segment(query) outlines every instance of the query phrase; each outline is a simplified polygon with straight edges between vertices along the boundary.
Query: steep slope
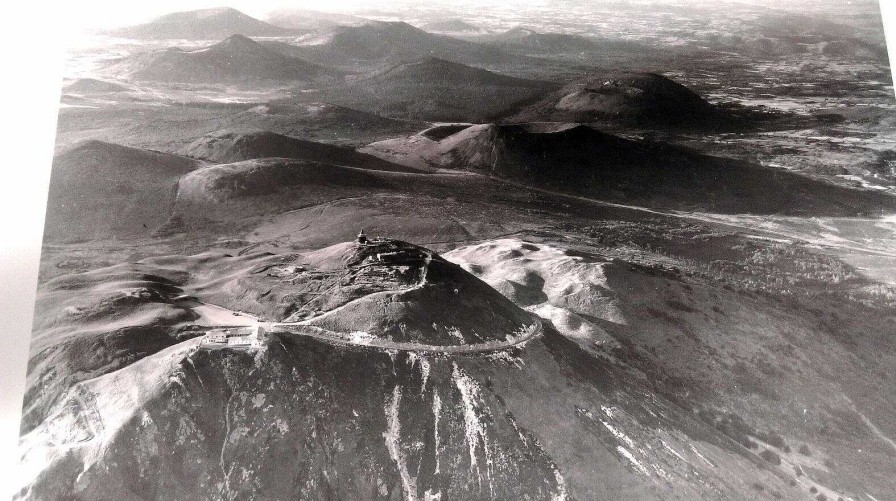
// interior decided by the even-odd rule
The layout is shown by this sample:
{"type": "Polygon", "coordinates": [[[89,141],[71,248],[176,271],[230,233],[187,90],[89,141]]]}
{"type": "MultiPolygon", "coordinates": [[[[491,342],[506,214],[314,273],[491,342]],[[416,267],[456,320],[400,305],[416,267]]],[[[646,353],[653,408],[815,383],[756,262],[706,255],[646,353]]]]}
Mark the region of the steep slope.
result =
{"type": "Polygon", "coordinates": [[[270,37],[298,35],[300,31],[276,26],[251,17],[233,8],[223,7],[173,13],[162,16],[144,24],[117,29],[110,32],[113,36],[128,38],[164,40],[162,39],[218,40],[237,34],[248,36],[270,37]]]}
{"type": "Polygon", "coordinates": [[[179,150],[179,154],[189,157],[207,160],[218,163],[231,163],[255,159],[273,157],[286,158],[378,170],[412,172],[417,170],[388,162],[373,156],[357,152],[352,148],[327,144],[299,139],[270,132],[240,133],[220,131],[202,137],[179,150]]]}
{"type": "Polygon", "coordinates": [[[324,94],[326,100],[347,106],[373,111],[388,116],[422,120],[469,121],[481,120],[554,87],[551,83],[511,77],[433,57],[429,57],[419,61],[400,64],[366,78],[358,80],[342,88],[335,88],[324,94]]]}
{"type": "Polygon", "coordinates": [[[323,280],[319,289],[327,292],[314,296],[291,314],[290,318],[312,317],[302,323],[345,336],[362,337],[365,344],[386,341],[420,347],[420,351],[450,349],[458,352],[492,350],[497,347],[522,341],[540,332],[540,324],[514,304],[468,273],[429,250],[403,242],[391,240],[376,240],[360,246],[339,245],[319,251],[315,256],[318,266],[333,268],[329,263],[341,264],[334,276],[323,280]],[[315,315],[316,310],[325,312],[315,315]]]}
{"type": "Polygon", "coordinates": [[[113,371],[179,343],[205,333],[202,326],[251,324],[266,320],[266,328],[301,336],[310,334],[331,343],[375,346],[376,341],[387,342],[392,349],[404,345],[422,348],[474,351],[518,343],[540,332],[534,318],[473,276],[429,250],[400,241],[382,240],[363,245],[343,243],[303,255],[262,253],[236,257],[211,253],[188,256],[166,256],[54,278],[40,287],[29,365],[28,386],[22,429],[28,432],[49,416],[50,410],[71,386],[113,371]],[[196,296],[221,306],[199,303],[196,296]],[[235,317],[231,311],[249,312],[235,317]]]}
{"type": "MultiPolygon", "coordinates": [[[[687,272],[687,259],[678,260],[673,267],[659,263],[642,266],[555,246],[512,239],[504,239],[467,246],[445,254],[515,300],[542,315],[571,341],[600,358],[606,350],[642,371],[647,379],[656,381],[665,395],[765,460],[791,478],[796,490],[782,492],[784,498],[821,494],[828,499],[858,499],[893,489],[893,480],[884,473],[896,459],[887,417],[896,406],[896,400],[887,389],[893,375],[868,377],[867,368],[896,357],[890,338],[894,332],[891,301],[858,303],[831,289],[858,291],[863,286],[860,278],[833,280],[823,275],[843,266],[840,262],[789,243],[724,246],[713,252],[704,244],[693,245],[696,252],[684,252],[700,262],[756,261],[755,254],[762,253],[769,262],[752,283],[781,281],[782,275],[795,294],[782,302],[778,296],[745,292],[737,283],[698,278],[687,272]],[[810,261],[815,272],[809,276],[801,272],[810,261]]],[[[730,267],[721,274],[738,276],[744,268],[730,267]]],[[[766,490],[754,497],[779,498],[766,490]]],[[[732,236],[716,235],[720,242],[732,236]]]]}
{"type": "Polygon", "coordinates": [[[258,355],[228,351],[197,351],[194,343],[183,343],[123,370],[74,387],[69,400],[49,422],[67,431],[67,436],[56,437],[45,427],[25,437],[27,463],[43,453],[49,465],[42,475],[20,477],[26,484],[22,498],[33,499],[58,496],[74,490],[93,499],[168,497],[172,499],[240,499],[248,496],[280,500],[297,496],[330,496],[342,499],[438,499],[439,495],[468,499],[489,499],[493,492],[509,493],[516,499],[546,499],[565,489],[551,461],[502,411],[496,398],[483,390],[461,365],[423,359],[427,373],[408,356],[350,351],[278,334],[258,355]],[[135,388],[135,392],[124,395],[117,388],[135,388]]]}
{"type": "Polygon", "coordinates": [[[719,110],[686,87],[660,75],[648,73],[624,73],[590,77],[567,85],[536,102],[512,113],[507,120],[511,122],[531,122],[540,121],[620,124],[647,127],[668,127],[688,129],[710,129],[741,126],[736,119],[719,110]]]}
{"type": "Polygon", "coordinates": [[[895,197],[869,191],[847,189],[805,177],[744,162],[706,156],[660,143],[631,141],[603,133],[584,125],[501,125],[487,124],[470,126],[442,138],[438,134],[432,139],[432,130],[412,137],[374,143],[360,150],[407,166],[468,170],[544,188],[593,196],[606,200],[682,210],[706,210],[728,212],[853,215],[864,212],[893,210],[895,197]]]}
{"type": "Polygon", "coordinates": [[[180,328],[196,321],[198,316],[185,305],[172,300],[184,292],[181,288],[188,274],[150,265],[122,264],[82,274],[60,276],[41,285],[36,304],[38,313],[35,320],[26,384],[27,390],[21,427],[26,433],[45,419],[49,411],[72,385],[111,372],[182,341],[192,336],[180,328]]]}
{"type": "Polygon", "coordinates": [[[199,50],[185,50],[176,48],[134,55],[112,66],[111,70],[116,71],[136,80],[201,83],[244,83],[273,82],[297,84],[337,78],[339,74],[332,70],[298,59],[289,57],[267,48],[243,35],[232,35],[222,41],[199,50]]]}
{"type": "Polygon", "coordinates": [[[46,241],[64,241],[147,236],[169,217],[179,177],[198,167],[201,163],[184,157],[133,148],[97,141],[87,141],[55,155],[49,189],[45,234],[46,241]]]}
{"type": "MultiPolygon", "coordinates": [[[[71,356],[52,378],[83,374],[51,389],[59,396],[22,438],[18,499],[63,498],[72,494],[91,499],[217,499],[323,497],[346,499],[598,499],[625,496],[651,500],[754,499],[758,489],[780,499],[803,499],[807,485],[791,483],[790,463],[771,465],[662,391],[665,379],[624,362],[612,353],[581,347],[551,329],[517,346],[473,354],[381,349],[357,333],[350,344],[317,338],[291,326],[266,324],[270,330],[260,346],[248,348],[211,348],[201,339],[186,339],[146,354],[126,343],[115,356],[124,366],[89,373],[93,357],[71,356]]],[[[431,254],[431,261],[373,262],[382,249],[375,244],[370,249],[344,244],[301,256],[168,256],[61,280],[53,286],[52,311],[64,310],[69,302],[89,303],[92,299],[77,299],[81,290],[94,291],[97,283],[117,276],[126,281],[134,272],[155,276],[152,283],[172,282],[171,293],[186,291],[216,302],[245,302],[246,291],[264,299],[262,283],[279,284],[276,295],[321,279],[321,271],[335,279],[349,277],[349,292],[319,287],[326,294],[365,294],[360,301],[419,279],[422,271],[434,297],[398,293],[395,302],[362,317],[405,319],[396,332],[425,332],[428,323],[414,318],[413,307],[481,327],[481,333],[501,340],[491,316],[509,320],[527,318],[524,312],[461,269],[431,254]]],[[[524,259],[551,250],[528,244],[514,249],[498,241],[497,246],[458,250],[489,273],[488,265],[523,266],[551,263],[524,259]],[[493,249],[510,255],[488,255],[493,249]]],[[[185,325],[157,323],[161,335],[201,332],[185,325]]],[[[410,258],[426,249],[390,241],[382,242],[410,258]]],[[[636,285],[645,278],[637,272],[628,278],[636,285]]],[[[510,287],[539,287],[531,280],[510,287]]],[[[431,343],[439,337],[429,331],[425,338],[431,343]]],[[[587,293],[571,295],[570,304],[587,293]]]]}

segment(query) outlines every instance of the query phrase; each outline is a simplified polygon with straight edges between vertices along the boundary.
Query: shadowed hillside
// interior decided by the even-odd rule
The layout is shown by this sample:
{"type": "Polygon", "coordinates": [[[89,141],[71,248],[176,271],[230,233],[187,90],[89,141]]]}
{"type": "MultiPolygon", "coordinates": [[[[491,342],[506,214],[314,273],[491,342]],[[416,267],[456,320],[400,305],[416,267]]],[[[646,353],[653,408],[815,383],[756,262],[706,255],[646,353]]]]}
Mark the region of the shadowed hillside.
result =
{"type": "Polygon", "coordinates": [[[516,78],[433,57],[429,57],[422,60],[400,64],[366,78],[359,79],[342,88],[335,88],[325,93],[326,100],[350,107],[368,110],[388,116],[412,119],[454,121],[478,121],[498,113],[511,106],[555,87],[553,83],[516,78]]]}
{"type": "Polygon", "coordinates": [[[421,135],[371,144],[360,150],[407,166],[469,170],[541,187],[592,196],[605,200],[681,210],[706,210],[729,212],[848,215],[894,209],[896,198],[872,191],[848,189],[799,175],[744,162],[707,156],[661,143],[631,141],[604,133],[583,125],[500,125],[488,124],[470,126],[459,131],[450,125],[447,138],[436,135],[434,139],[421,135]]]}
{"type": "Polygon", "coordinates": [[[347,70],[373,69],[428,57],[443,58],[454,62],[491,68],[497,68],[516,63],[525,62],[525,58],[491,47],[442,35],[432,34],[402,22],[372,21],[359,26],[338,26],[319,35],[299,39],[299,45],[293,49],[296,56],[324,65],[331,65],[347,70]]]}
{"type": "Polygon", "coordinates": [[[242,35],[232,35],[223,41],[199,50],[185,50],[177,48],[135,55],[113,66],[112,70],[123,73],[132,79],[164,82],[223,83],[272,82],[299,84],[338,77],[338,73],[318,65],[280,54],[242,35]]]}
{"type": "Polygon", "coordinates": [[[417,172],[414,169],[388,162],[373,156],[357,152],[352,148],[304,140],[269,132],[259,132],[242,134],[225,131],[221,131],[200,138],[179,151],[184,156],[207,160],[218,163],[230,163],[262,158],[275,157],[317,162],[376,170],[411,172],[417,172]]]}
{"type": "Polygon", "coordinates": [[[96,141],[87,141],[59,154],[54,158],[49,191],[45,232],[45,240],[83,240],[148,235],[168,218],[180,176],[198,167],[200,162],[181,156],[160,153],[96,141]]]}
{"type": "Polygon", "coordinates": [[[594,76],[568,84],[558,91],[548,94],[538,101],[510,113],[508,122],[536,122],[540,121],[559,122],[602,123],[646,127],[667,127],[685,129],[712,129],[736,126],[742,128],[746,125],[714,106],[686,87],[660,75],[648,73],[611,74],[594,76]]]}
{"type": "Polygon", "coordinates": [[[355,145],[365,144],[377,140],[411,133],[426,126],[420,122],[392,119],[371,113],[336,105],[318,102],[292,103],[247,104],[210,104],[194,103],[178,106],[150,106],[134,107],[130,105],[116,106],[101,110],[86,108],[66,108],[61,111],[58,121],[57,143],[61,146],[69,146],[86,139],[98,139],[109,142],[173,152],[204,136],[224,130],[244,134],[266,131],[293,137],[355,145]],[[184,120],[185,112],[190,116],[184,120]]]}

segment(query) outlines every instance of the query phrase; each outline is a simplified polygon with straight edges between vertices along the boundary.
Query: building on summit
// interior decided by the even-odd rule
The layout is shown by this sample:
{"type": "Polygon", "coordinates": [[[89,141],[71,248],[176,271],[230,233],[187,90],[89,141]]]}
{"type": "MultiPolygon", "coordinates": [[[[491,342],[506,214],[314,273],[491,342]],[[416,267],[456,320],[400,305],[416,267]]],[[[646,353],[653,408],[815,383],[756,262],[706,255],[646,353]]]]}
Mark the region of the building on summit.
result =
{"type": "Polygon", "coordinates": [[[233,348],[255,348],[261,345],[265,337],[265,329],[258,325],[244,327],[215,328],[208,331],[202,340],[200,346],[209,349],[222,348],[226,347],[233,348]]]}

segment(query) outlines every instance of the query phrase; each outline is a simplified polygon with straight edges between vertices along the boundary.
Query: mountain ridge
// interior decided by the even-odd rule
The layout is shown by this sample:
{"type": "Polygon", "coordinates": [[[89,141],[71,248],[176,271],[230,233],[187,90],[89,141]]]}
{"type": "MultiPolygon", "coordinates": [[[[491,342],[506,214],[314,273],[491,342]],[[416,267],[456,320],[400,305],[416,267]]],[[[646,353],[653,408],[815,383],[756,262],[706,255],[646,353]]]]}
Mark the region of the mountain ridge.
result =
{"type": "Polygon", "coordinates": [[[215,8],[178,12],[161,16],[143,24],[120,28],[108,31],[111,35],[124,38],[147,39],[182,39],[199,40],[220,39],[237,34],[248,36],[294,36],[302,33],[301,31],[280,27],[258,20],[230,7],[215,8]]]}
{"type": "Polygon", "coordinates": [[[297,84],[339,79],[342,74],[337,71],[274,51],[242,34],[234,34],[221,41],[198,50],[186,50],[175,48],[134,55],[114,64],[111,70],[123,72],[133,80],[204,83],[250,83],[269,82],[297,84]]]}

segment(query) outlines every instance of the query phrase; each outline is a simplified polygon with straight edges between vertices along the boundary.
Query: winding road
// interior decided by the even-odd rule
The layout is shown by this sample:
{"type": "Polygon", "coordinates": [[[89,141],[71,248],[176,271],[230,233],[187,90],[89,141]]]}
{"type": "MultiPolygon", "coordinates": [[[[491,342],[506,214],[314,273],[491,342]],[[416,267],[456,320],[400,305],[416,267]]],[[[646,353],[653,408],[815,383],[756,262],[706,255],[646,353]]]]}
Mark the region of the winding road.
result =
{"type": "Polygon", "coordinates": [[[540,335],[543,331],[543,325],[541,320],[533,314],[533,323],[528,326],[522,326],[516,335],[505,340],[463,345],[430,345],[412,342],[400,342],[376,337],[372,335],[339,333],[313,326],[297,323],[259,323],[259,326],[270,332],[281,332],[308,337],[337,346],[353,346],[378,349],[384,351],[403,351],[407,352],[469,354],[502,351],[522,344],[540,335]]]}
{"type": "MultiPolygon", "coordinates": [[[[473,344],[435,345],[413,342],[404,342],[381,338],[366,332],[354,332],[348,333],[336,332],[312,325],[311,322],[338,314],[340,310],[356,302],[377,295],[391,295],[400,294],[421,288],[426,284],[430,264],[432,260],[432,251],[425,250],[420,279],[412,285],[403,288],[372,293],[355,299],[312,318],[296,322],[265,322],[245,313],[233,311],[218,305],[200,302],[199,306],[193,309],[204,319],[203,326],[211,328],[242,328],[258,326],[266,332],[275,332],[307,337],[336,346],[349,346],[378,349],[384,351],[399,351],[410,352],[468,354],[500,351],[520,345],[540,335],[543,331],[543,322],[537,315],[531,315],[532,324],[520,326],[518,330],[501,341],[491,341],[473,344]],[[229,312],[232,316],[241,319],[239,323],[222,322],[224,312],[229,312]]],[[[227,347],[224,343],[205,347],[216,349],[227,347]]]]}

